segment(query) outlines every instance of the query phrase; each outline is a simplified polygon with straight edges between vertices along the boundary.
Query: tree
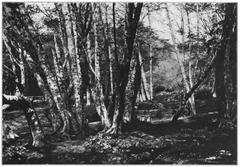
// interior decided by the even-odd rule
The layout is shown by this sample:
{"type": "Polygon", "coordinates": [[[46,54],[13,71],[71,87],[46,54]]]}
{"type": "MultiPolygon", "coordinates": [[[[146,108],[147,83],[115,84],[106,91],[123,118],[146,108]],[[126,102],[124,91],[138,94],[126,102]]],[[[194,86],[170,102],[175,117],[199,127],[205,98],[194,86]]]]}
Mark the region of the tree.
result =
{"type": "Polygon", "coordinates": [[[109,128],[110,126],[110,121],[108,116],[108,112],[106,107],[104,103],[104,98],[102,86],[100,80],[100,58],[98,50],[98,46],[97,31],[97,24],[99,19],[98,18],[97,14],[98,10],[100,7],[96,5],[99,5],[100,4],[95,4],[94,9],[93,17],[94,17],[93,25],[94,37],[94,50],[95,74],[95,101],[96,109],[99,114],[101,118],[102,123],[105,128],[109,128]]]}
{"type": "MultiPolygon", "coordinates": [[[[174,49],[176,54],[176,58],[179,64],[181,71],[181,75],[182,73],[183,80],[185,87],[186,92],[189,92],[190,90],[190,86],[187,80],[187,76],[186,75],[184,66],[181,58],[180,57],[179,51],[177,47],[176,39],[174,35],[173,28],[171,22],[170,14],[169,13],[168,6],[166,6],[167,16],[169,23],[170,30],[171,34],[172,42],[173,40],[174,49]]],[[[189,102],[191,106],[191,108],[193,115],[196,115],[195,105],[194,100],[194,96],[191,96],[190,100],[189,98],[189,102]]]]}
{"type": "Polygon", "coordinates": [[[138,58],[141,70],[141,89],[140,94],[142,98],[142,101],[149,100],[150,98],[150,96],[147,90],[147,84],[146,77],[143,64],[142,56],[141,51],[141,46],[139,41],[138,48],[138,58]]]}
{"type": "MultiPolygon", "coordinates": [[[[61,43],[57,35],[47,34],[54,40],[54,47],[49,49],[51,56],[47,56],[49,48],[45,47],[44,42],[48,42],[40,40],[41,35],[36,31],[31,31],[36,29],[35,28],[28,13],[23,13],[26,8],[18,4],[15,6],[10,4],[5,6],[11,8],[10,12],[12,15],[18,17],[19,21],[14,24],[18,27],[11,27],[7,30],[8,21],[17,21],[13,19],[5,19],[6,37],[12,39],[9,41],[17,41],[18,45],[14,48],[23,48],[22,53],[23,51],[24,58],[33,72],[35,77],[38,81],[40,87],[42,91],[49,99],[52,104],[53,110],[57,110],[61,117],[63,123],[59,131],[61,133],[69,137],[69,133],[73,133],[82,135],[86,125],[85,116],[83,110],[83,97],[81,91],[82,87],[81,84],[82,78],[79,74],[81,71],[79,54],[78,53],[78,40],[76,37],[77,33],[76,28],[77,20],[74,14],[74,5],[68,4],[56,4],[57,14],[60,21],[56,20],[52,18],[46,23],[49,27],[58,32],[61,40],[61,43]],[[63,56],[61,55],[61,51],[59,46],[63,46],[63,56]],[[56,26],[55,21],[60,24],[56,28],[56,26]],[[73,103],[71,99],[72,95],[75,102],[73,103]],[[12,36],[13,33],[17,33],[17,36],[12,36]],[[67,15],[71,12],[71,16],[67,15]],[[23,8],[23,10],[16,10],[19,9],[23,8]],[[34,37],[37,40],[33,40],[34,37]]],[[[7,16],[11,15],[6,12],[7,16]]]]}
{"type": "MultiPolygon", "coordinates": [[[[150,83],[149,81],[150,85],[149,83],[150,91],[150,100],[154,99],[153,98],[153,67],[152,60],[153,62],[152,51],[152,47],[150,43],[149,46],[149,53],[150,61],[149,62],[150,66],[149,69],[150,67],[149,73],[150,71],[150,83]]],[[[149,27],[151,30],[151,23],[150,19],[149,6],[148,9],[148,17],[149,27]]]]}
{"type": "Polygon", "coordinates": [[[28,125],[30,129],[32,140],[32,146],[35,147],[41,147],[45,146],[44,137],[45,137],[43,132],[39,118],[36,112],[32,106],[30,100],[23,96],[19,95],[14,96],[6,95],[3,94],[2,99],[3,97],[3,105],[6,104],[10,105],[11,106],[18,107],[18,108],[23,110],[24,112],[24,114],[28,123],[28,125]]]}
{"type": "MultiPolygon", "coordinates": [[[[122,122],[125,105],[125,101],[126,89],[127,86],[130,69],[130,65],[132,57],[133,51],[134,42],[136,34],[137,27],[143,3],[137,3],[136,8],[134,4],[135,3],[129,3],[127,4],[126,13],[125,31],[126,36],[125,41],[125,47],[124,60],[123,58],[121,65],[118,61],[117,62],[118,58],[116,59],[118,70],[118,77],[117,75],[118,80],[116,81],[115,104],[115,108],[112,125],[110,129],[106,132],[112,134],[117,134],[121,128],[121,124],[122,122]]],[[[113,15],[115,15],[115,8],[113,3],[113,15]]],[[[116,44],[115,45],[115,49],[117,49],[116,48],[116,44]]],[[[115,50],[115,55],[117,51],[115,50]]]]}
{"type": "Polygon", "coordinates": [[[226,126],[229,121],[233,121],[234,117],[236,117],[236,103],[236,68],[236,51],[237,45],[236,41],[237,31],[236,22],[237,12],[237,6],[234,2],[229,4],[224,4],[224,8],[225,18],[223,22],[222,29],[222,37],[220,47],[217,53],[216,63],[215,70],[215,74],[216,92],[218,104],[220,105],[221,109],[219,113],[220,126],[222,127],[226,126]],[[233,117],[230,116],[233,115],[233,117]]]}

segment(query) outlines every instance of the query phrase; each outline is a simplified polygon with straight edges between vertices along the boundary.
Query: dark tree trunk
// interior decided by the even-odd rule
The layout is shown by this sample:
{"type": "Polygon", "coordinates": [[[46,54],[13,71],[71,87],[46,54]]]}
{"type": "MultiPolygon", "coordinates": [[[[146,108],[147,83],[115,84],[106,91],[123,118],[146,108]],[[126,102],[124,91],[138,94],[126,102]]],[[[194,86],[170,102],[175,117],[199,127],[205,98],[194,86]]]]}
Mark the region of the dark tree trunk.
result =
{"type": "Polygon", "coordinates": [[[128,80],[129,80],[126,89],[126,95],[125,100],[126,98],[125,105],[124,114],[123,119],[124,123],[128,123],[128,124],[135,120],[134,109],[135,111],[135,106],[137,95],[138,94],[141,82],[141,70],[139,60],[137,55],[134,55],[131,61],[130,68],[130,72],[128,80]]]}
{"type": "Polygon", "coordinates": [[[236,118],[236,108],[237,94],[236,79],[237,63],[236,59],[237,53],[236,49],[237,47],[237,3],[230,3],[225,5],[225,18],[223,24],[223,30],[221,46],[217,56],[217,62],[215,70],[215,78],[216,92],[218,103],[221,107],[221,109],[219,113],[220,127],[230,126],[236,118]]]}
{"type": "MultiPolygon", "coordinates": [[[[128,82],[128,78],[130,70],[130,63],[132,58],[134,41],[135,39],[138,22],[139,20],[142,7],[143,3],[137,3],[137,6],[135,7],[134,3],[128,3],[127,8],[126,30],[126,37],[125,41],[126,45],[124,56],[124,58],[121,64],[118,64],[118,68],[119,72],[117,78],[118,78],[116,90],[115,107],[114,117],[113,121],[112,126],[106,133],[117,134],[121,128],[122,121],[123,119],[123,115],[125,107],[125,103],[126,87],[128,82]]],[[[113,7],[113,12],[115,12],[114,8],[113,7]]],[[[115,49],[117,49],[116,48],[116,44],[115,45],[115,49]]],[[[117,51],[115,50],[115,55],[117,51]]]]}

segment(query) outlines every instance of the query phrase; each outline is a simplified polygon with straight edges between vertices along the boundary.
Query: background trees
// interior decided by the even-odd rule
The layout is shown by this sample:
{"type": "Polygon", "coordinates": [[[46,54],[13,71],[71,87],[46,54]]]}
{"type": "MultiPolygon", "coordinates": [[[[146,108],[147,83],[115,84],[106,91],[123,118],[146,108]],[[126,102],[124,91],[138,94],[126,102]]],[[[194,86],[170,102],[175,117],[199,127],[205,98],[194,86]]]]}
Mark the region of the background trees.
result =
{"type": "Polygon", "coordinates": [[[220,118],[230,118],[236,105],[236,4],[193,3],[171,4],[159,3],[155,4],[131,3],[43,3],[39,4],[11,3],[3,3],[3,93],[9,95],[21,94],[21,97],[34,96],[44,96],[50,107],[50,113],[54,131],[69,139],[73,136],[85,137],[88,130],[88,123],[87,116],[91,104],[98,113],[105,133],[116,134],[121,131],[122,124],[132,124],[136,118],[134,111],[138,102],[153,100],[162,90],[183,92],[182,104],[175,114],[176,119],[184,112],[188,105],[194,115],[198,114],[195,105],[195,92],[196,88],[210,90],[211,95],[216,92],[218,104],[221,104],[220,118]],[[154,16],[164,20],[161,28],[156,26],[154,16]],[[163,27],[164,33],[156,32],[163,27]],[[215,73],[211,70],[215,66],[215,73]],[[193,16],[196,20],[191,19],[193,16]]]}

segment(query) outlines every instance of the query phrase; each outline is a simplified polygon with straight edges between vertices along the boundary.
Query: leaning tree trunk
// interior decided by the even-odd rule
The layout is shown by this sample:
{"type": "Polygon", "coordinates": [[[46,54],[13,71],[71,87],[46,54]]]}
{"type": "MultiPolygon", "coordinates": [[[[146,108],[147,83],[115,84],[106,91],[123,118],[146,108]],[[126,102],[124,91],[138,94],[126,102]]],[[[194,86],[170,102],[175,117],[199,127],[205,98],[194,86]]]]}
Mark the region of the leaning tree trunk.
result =
{"type": "MultiPolygon", "coordinates": [[[[190,87],[188,83],[184,67],[183,63],[180,57],[179,50],[178,51],[176,40],[174,34],[172,25],[170,16],[168,8],[168,6],[166,6],[167,15],[169,23],[170,30],[173,43],[175,52],[176,54],[176,58],[180,66],[181,72],[183,79],[183,81],[185,86],[186,92],[189,92],[190,91],[190,87]]],[[[193,102],[194,97],[193,96],[189,99],[189,103],[190,103],[193,115],[196,115],[195,106],[193,102]]]]}
{"type": "MultiPolygon", "coordinates": [[[[191,51],[191,44],[189,41],[188,50],[189,66],[189,84],[190,90],[193,86],[193,78],[194,70],[192,73],[192,68],[191,51]]],[[[185,41],[185,32],[184,21],[183,10],[183,6],[181,6],[181,15],[182,31],[182,42],[184,45],[185,41]]],[[[196,113],[195,99],[194,92],[191,97],[189,99],[190,104],[192,112],[195,113],[196,113]]],[[[191,33],[190,26],[190,21],[189,16],[187,13],[188,19],[188,33],[189,37],[191,33]]],[[[183,56],[185,55],[184,47],[182,48],[183,56]]],[[[198,49],[199,51],[199,46],[198,49]]],[[[198,52],[197,54],[199,54],[198,52]]]]}
{"type": "Polygon", "coordinates": [[[49,97],[53,103],[54,110],[56,107],[59,113],[60,112],[61,117],[66,126],[63,126],[63,131],[68,131],[69,128],[64,128],[68,126],[67,119],[68,115],[64,105],[62,96],[59,90],[58,84],[56,80],[56,75],[54,75],[53,71],[48,68],[49,67],[47,63],[44,60],[46,56],[46,52],[40,39],[40,35],[31,33],[30,29],[28,28],[30,27],[35,30],[36,30],[32,23],[30,19],[30,17],[27,17],[23,10],[15,10],[18,8],[13,7],[14,15],[15,16],[17,17],[20,24],[16,24],[16,30],[15,28],[17,39],[17,40],[21,48],[24,48],[23,53],[23,57],[26,61],[28,65],[33,72],[34,76],[38,82],[40,88],[43,94],[47,94],[47,97],[49,97]],[[28,19],[24,20],[23,16],[26,16],[27,18],[28,19]],[[38,36],[35,39],[34,35],[38,36]]]}
{"type": "Polygon", "coordinates": [[[203,82],[209,75],[210,74],[212,69],[217,62],[217,57],[215,54],[211,61],[209,65],[206,69],[203,76],[199,79],[197,83],[193,86],[192,87],[190,91],[186,93],[185,97],[181,105],[178,110],[173,117],[172,122],[176,122],[177,120],[184,111],[186,107],[188,99],[190,98],[195,91],[203,82]]]}
{"type": "Polygon", "coordinates": [[[44,135],[39,118],[36,112],[33,108],[30,102],[26,97],[20,96],[3,95],[3,104],[8,104],[19,108],[23,110],[29,126],[32,138],[32,146],[37,147],[42,147],[45,145],[44,140],[44,135]]]}

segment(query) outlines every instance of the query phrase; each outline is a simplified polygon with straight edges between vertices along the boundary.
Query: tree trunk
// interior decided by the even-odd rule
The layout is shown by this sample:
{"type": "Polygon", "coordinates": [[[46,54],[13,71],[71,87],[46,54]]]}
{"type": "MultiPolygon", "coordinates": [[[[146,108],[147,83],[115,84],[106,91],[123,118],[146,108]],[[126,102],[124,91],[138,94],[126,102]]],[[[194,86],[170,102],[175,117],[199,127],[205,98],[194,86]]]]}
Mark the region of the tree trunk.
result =
{"type": "Polygon", "coordinates": [[[150,100],[150,96],[147,90],[147,83],[146,76],[144,71],[143,60],[142,62],[141,47],[139,43],[138,53],[138,57],[141,68],[141,83],[142,97],[143,95],[145,100],[150,100]]]}
{"type": "MultiPolygon", "coordinates": [[[[174,47],[175,52],[176,54],[176,58],[180,66],[182,77],[183,75],[183,81],[185,86],[186,92],[189,92],[190,91],[190,87],[188,83],[184,67],[182,60],[180,57],[179,50],[178,51],[176,40],[174,35],[173,28],[171,22],[170,14],[169,13],[168,6],[166,6],[167,15],[169,23],[170,31],[171,31],[171,35],[174,47]]],[[[195,108],[194,104],[192,100],[189,100],[189,102],[191,106],[192,109],[195,108]]],[[[193,115],[196,115],[196,111],[192,110],[193,115]]]]}
{"type": "MultiPolygon", "coordinates": [[[[149,62],[149,66],[150,70],[149,69],[150,83],[149,81],[150,85],[149,83],[150,91],[150,100],[153,100],[153,66],[152,62],[153,60],[152,51],[152,47],[150,43],[149,45],[149,58],[150,58],[149,62]]],[[[148,16],[149,28],[151,29],[150,15],[149,8],[148,6],[148,16]]]]}
{"type": "Polygon", "coordinates": [[[110,127],[110,121],[108,117],[108,113],[106,107],[104,103],[104,97],[102,87],[100,80],[100,58],[98,53],[98,49],[97,32],[97,26],[98,18],[97,14],[98,10],[97,10],[98,8],[96,4],[95,5],[94,13],[93,15],[94,19],[93,23],[94,37],[95,47],[94,51],[95,65],[95,80],[96,84],[95,93],[95,101],[96,109],[100,117],[101,117],[102,125],[106,128],[110,127]]]}
{"type": "Polygon", "coordinates": [[[3,95],[3,104],[8,104],[19,107],[20,109],[24,109],[23,110],[29,126],[32,138],[32,146],[37,147],[41,147],[45,146],[44,139],[44,135],[39,118],[36,112],[31,105],[29,101],[26,97],[21,96],[17,96],[3,95]]]}
{"type": "Polygon", "coordinates": [[[75,125],[79,128],[79,132],[77,132],[81,135],[84,135],[84,132],[86,124],[85,118],[85,114],[83,110],[83,106],[82,104],[83,100],[81,97],[81,83],[82,85],[81,78],[81,72],[80,61],[76,54],[76,49],[74,36],[73,35],[77,33],[75,32],[74,31],[73,22],[77,20],[73,20],[72,16],[69,15],[71,9],[70,8],[69,4],[65,3],[64,3],[62,7],[62,10],[65,16],[66,24],[67,40],[68,44],[69,58],[72,76],[72,80],[74,91],[74,101],[75,101],[72,107],[73,109],[74,117],[76,120],[77,125],[75,125]]]}
{"type": "Polygon", "coordinates": [[[109,75],[110,87],[110,96],[114,95],[113,94],[113,75],[112,62],[112,58],[111,45],[110,38],[111,40],[110,30],[109,30],[108,11],[107,4],[105,7],[105,17],[106,21],[105,19],[106,25],[107,26],[106,29],[107,47],[108,53],[109,59],[108,57],[109,61],[109,69],[110,77],[109,75]]]}
{"type": "Polygon", "coordinates": [[[136,56],[134,55],[131,61],[130,68],[130,73],[128,79],[129,80],[126,89],[125,105],[123,119],[124,123],[131,123],[136,119],[134,116],[135,105],[136,101],[137,95],[140,89],[139,90],[141,83],[141,70],[139,60],[137,54],[136,56]]]}
{"type": "MultiPolygon", "coordinates": [[[[193,86],[193,76],[194,72],[192,72],[192,66],[191,49],[191,42],[190,40],[188,47],[189,47],[188,50],[189,66],[189,84],[190,90],[193,86]]],[[[182,40],[183,46],[184,46],[185,40],[185,32],[184,21],[183,12],[183,8],[181,5],[181,14],[182,30],[182,40]]],[[[191,97],[189,99],[191,109],[194,115],[196,115],[196,110],[195,101],[194,92],[191,97]]],[[[188,15],[187,13],[188,21],[188,30],[189,38],[191,33],[190,24],[190,20],[188,15]]],[[[183,55],[185,55],[184,47],[182,48],[183,55]]]]}
{"type": "Polygon", "coordinates": [[[192,95],[194,92],[199,86],[207,77],[210,73],[212,69],[216,63],[216,59],[217,57],[215,54],[214,56],[210,63],[208,67],[205,71],[203,77],[199,79],[197,83],[193,86],[192,87],[190,91],[186,93],[183,103],[181,105],[178,110],[175,114],[172,120],[173,122],[177,121],[177,120],[184,111],[185,107],[186,107],[187,101],[192,95]]]}
{"type": "MultiPolygon", "coordinates": [[[[88,34],[87,39],[87,57],[89,65],[90,66],[92,66],[92,58],[91,45],[90,34],[88,34]]],[[[89,85],[88,85],[86,94],[87,98],[86,101],[86,105],[90,105],[91,101],[91,89],[90,91],[91,87],[90,82],[89,85]]]]}
{"type": "MultiPolygon", "coordinates": [[[[117,84],[115,92],[116,92],[115,103],[115,109],[113,121],[111,128],[106,132],[112,134],[117,134],[121,129],[125,104],[126,87],[128,82],[128,78],[130,70],[130,64],[132,57],[133,48],[136,32],[139,19],[143,3],[137,3],[137,6],[135,7],[134,3],[128,3],[127,8],[126,30],[126,37],[125,41],[126,43],[126,47],[125,51],[124,58],[121,65],[117,64],[118,69],[118,74],[117,78],[119,78],[119,80],[117,80],[117,84]]],[[[115,3],[113,3],[113,19],[115,23],[115,3]]],[[[116,42],[115,45],[115,54],[117,63],[118,63],[118,60],[116,53],[116,42]]]]}
{"type": "Polygon", "coordinates": [[[236,75],[237,67],[237,49],[236,51],[237,45],[237,26],[236,28],[237,20],[237,4],[232,3],[230,4],[226,4],[225,9],[225,18],[223,22],[223,32],[222,37],[221,46],[217,53],[217,60],[215,70],[215,76],[216,90],[217,100],[221,108],[219,114],[219,118],[220,122],[219,127],[231,127],[236,122],[237,104],[236,105],[237,97],[236,75]]]}

